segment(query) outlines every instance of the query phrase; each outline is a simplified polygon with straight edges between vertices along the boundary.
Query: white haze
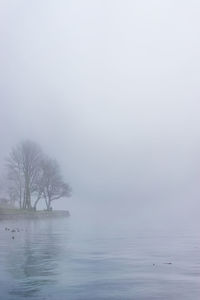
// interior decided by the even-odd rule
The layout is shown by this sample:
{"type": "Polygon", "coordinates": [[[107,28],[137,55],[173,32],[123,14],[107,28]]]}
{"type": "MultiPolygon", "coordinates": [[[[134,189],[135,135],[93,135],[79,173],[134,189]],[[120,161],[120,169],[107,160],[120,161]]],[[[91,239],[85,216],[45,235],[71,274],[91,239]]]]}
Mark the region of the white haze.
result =
{"type": "Polygon", "coordinates": [[[26,1],[0,0],[0,36],[1,40],[0,55],[0,137],[1,141],[0,156],[3,173],[3,160],[12,146],[24,139],[29,138],[39,143],[45,151],[58,160],[62,167],[64,176],[73,188],[73,197],[66,200],[58,201],[55,207],[69,209],[73,215],[85,214],[88,218],[95,217],[134,223],[139,220],[139,224],[152,224],[157,222],[193,224],[197,218],[200,207],[200,90],[199,86],[200,78],[200,3],[196,1],[120,0],[85,1],[43,0],[26,1]]]}

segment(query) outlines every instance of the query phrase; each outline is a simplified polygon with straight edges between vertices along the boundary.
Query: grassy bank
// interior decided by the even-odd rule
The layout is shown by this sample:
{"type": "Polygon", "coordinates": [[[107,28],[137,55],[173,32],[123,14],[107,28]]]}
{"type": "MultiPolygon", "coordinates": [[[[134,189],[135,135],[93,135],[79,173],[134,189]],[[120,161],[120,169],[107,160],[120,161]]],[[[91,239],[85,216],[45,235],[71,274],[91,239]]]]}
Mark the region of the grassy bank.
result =
{"type": "Polygon", "coordinates": [[[19,219],[25,219],[42,218],[54,218],[65,217],[69,217],[70,215],[69,211],[58,210],[52,211],[47,211],[43,210],[39,211],[26,210],[14,208],[1,208],[0,206],[0,220],[19,219]]]}

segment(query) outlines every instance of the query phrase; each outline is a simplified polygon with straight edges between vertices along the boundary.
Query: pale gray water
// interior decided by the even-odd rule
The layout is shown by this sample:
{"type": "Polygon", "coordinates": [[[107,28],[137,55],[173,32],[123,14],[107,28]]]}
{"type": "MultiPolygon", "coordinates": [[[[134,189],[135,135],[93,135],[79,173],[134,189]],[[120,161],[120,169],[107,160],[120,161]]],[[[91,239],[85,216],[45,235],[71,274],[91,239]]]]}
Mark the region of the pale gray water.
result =
{"type": "Polygon", "coordinates": [[[0,223],[0,233],[1,237],[0,244],[0,299],[4,300],[33,299],[50,299],[61,300],[67,299],[71,300],[110,299],[168,299],[172,300],[185,299],[200,299],[200,235],[193,233],[168,233],[160,231],[148,231],[135,232],[133,228],[121,230],[114,228],[109,228],[109,224],[102,226],[82,221],[77,222],[72,217],[68,219],[54,220],[10,222],[6,221],[0,223]],[[4,230],[6,226],[11,228],[18,227],[20,231],[13,234],[4,230]],[[15,236],[14,241],[11,236],[15,236]],[[164,264],[169,262],[173,264],[164,264]]]}

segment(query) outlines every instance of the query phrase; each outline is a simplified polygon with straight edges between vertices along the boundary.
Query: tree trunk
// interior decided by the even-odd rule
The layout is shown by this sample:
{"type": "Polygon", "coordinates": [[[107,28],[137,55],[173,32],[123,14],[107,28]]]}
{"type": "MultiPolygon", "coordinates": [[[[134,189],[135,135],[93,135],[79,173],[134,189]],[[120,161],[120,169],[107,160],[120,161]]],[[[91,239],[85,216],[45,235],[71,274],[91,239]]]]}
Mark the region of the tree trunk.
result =
{"type": "Polygon", "coordinates": [[[25,208],[26,209],[30,209],[31,207],[31,201],[30,186],[30,181],[27,175],[25,178],[25,206],[24,204],[25,208]]]}
{"type": "Polygon", "coordinates": [[[23,206],[22,204],[23,209],[25,209],[26,203],[26,199],[25,190],[24,188],[23,199],[23,206]]]}
{"type": "Polygon", "coordinates": [[[49,196],[47,199],[46,205],[47,203],[47,210],[50,211],[51,209],[51,198],[49,196]]]}
{"type": "Polygon", "coordinates": [[[44,196],[45,202],[47,210],[48,210],[49,204],[49,202],[45,191],[44,196]]]}
{"type": "Polygon", "coordinates": [[[47,203],[47,210],[50,211],[50,210],[51,204],[50,206],[51,202],[49,200],[47,203]]]}
{"type": "Polygon", "coordinates": [[[37,205],[41,197],[38,197],[34,204],[34,209],[36,212],[37,208],[37,205]]]}

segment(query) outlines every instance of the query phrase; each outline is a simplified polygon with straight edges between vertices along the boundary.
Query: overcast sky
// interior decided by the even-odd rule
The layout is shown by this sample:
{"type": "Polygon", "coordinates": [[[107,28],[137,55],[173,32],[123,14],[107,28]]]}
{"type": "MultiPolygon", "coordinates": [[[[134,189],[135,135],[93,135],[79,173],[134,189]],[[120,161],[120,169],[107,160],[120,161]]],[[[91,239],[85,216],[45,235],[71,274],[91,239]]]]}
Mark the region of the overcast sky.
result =
{"type": "Polygon", "coordinates": [[[73,189],[73,198],[58,204],[75,211],[82,209],[96,211],[105,210],[133,216],[139,212],[145,211],[151,214],[157,211],[178,211],[185,216],[191,208],[191,216],[200,206],[200,126],[200,18],[200,1],[170,0],[166,1],[152,0],[104,0],[100,1],[88,0],[36,0],[32,1],[20,0],[0,0],[0,134],[1,142],[0,153],[1,165],[11,146],[24,139],[29,138],[39,143],[44,150],[60,162],[65,177],[70,183],[73,189]]]}

